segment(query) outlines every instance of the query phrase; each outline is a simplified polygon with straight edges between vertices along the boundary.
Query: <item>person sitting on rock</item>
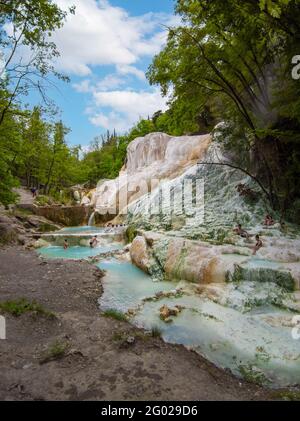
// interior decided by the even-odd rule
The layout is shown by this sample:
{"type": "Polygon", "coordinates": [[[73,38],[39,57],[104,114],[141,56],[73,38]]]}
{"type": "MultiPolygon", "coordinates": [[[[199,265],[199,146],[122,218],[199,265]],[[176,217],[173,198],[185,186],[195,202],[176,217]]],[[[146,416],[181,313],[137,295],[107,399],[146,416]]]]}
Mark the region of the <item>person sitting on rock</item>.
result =
{"type": "Polygon", "coordinates": [[[259,236],[260,235],[256,235],[255,237],[256,241],[256,243],[253,249],[253,255],[255,255],[258,250],[263,246],[263,244],[259,236]]]}
{"type": "Polygon", "coordinates": [[[264,225],[269,226],[275,225],[274,224],[275,222],[270,214],[267,214],[264,221],[264,225]]]}
{"type": "Polygon", "coordinates": [[[97,245],[98,241],[97,236],[94,236],[90,241],[90,246],[91,248],[95,248],[97,245]]]}
{"type": "Polygon", "coordinates": [[[244,238],[245,238],[249,239],[249,233],[245,230],[243,229],[241,224],[238,224],[236,228],[233,229],[234,232],[238,235],[244,238]]]}
{"type": "Polygon", "coordinates": [[[63,244],[64,250],[65,250],[69,248],[68,240],[66,238],[64,241],[64,246],[63,244]]]}

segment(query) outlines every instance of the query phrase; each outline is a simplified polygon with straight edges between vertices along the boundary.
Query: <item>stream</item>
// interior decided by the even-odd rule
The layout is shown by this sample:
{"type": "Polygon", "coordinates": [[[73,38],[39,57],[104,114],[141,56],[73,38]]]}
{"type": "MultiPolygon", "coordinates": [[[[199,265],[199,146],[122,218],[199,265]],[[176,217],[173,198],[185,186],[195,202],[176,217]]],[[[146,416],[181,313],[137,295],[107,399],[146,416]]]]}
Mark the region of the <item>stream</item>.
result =
{"type": "MultiPolygon", "coordinates": [[[[273,283],[266,292],[266,285],[252,282],[244,282],[239,286],[228,284],[216,286],[222,291],[223,302],[195,293],[194,284],[182,281],[156,281],[129,262],[114,257],[108,258],[100,255],[124,248],[124,243],[100,236],[104,233],[104,228],[86,227],[66,228],[57,235],[87,236],[99,235],[99,245],[94,249],[81,245],[70,246],[66,251],[60,246],[55,244],[39,249],[40,255],[47,258],[70,259],[83,259],[99,256],[99,260],[95,264],[107,272],[102,281],[104,290],[103,294],[99,299],[100,310],[114,309],[128,314],[130,322],[136,326],[148,330],[159,327],[163,339],[167,342],[181,344],[197,352],[219,367],[229,369],[237,376],[272,387],[281,387],[300,383],[300,341],[293,340],[291,334],[291,322],[293,315],[290,311],[274,306],[269,298],[273,291],[273,283]],[[160,309],[164,304],[173,309],[176,305],[181,308],[181,312],[167,323],[160,318],[160,309]],[[250,301],[257,302],[261,296],[261,304],[248,306],[250,301]]],[[[256,262],[254,258],[250,266],[267,266],[266,262],[256,262]]]]}

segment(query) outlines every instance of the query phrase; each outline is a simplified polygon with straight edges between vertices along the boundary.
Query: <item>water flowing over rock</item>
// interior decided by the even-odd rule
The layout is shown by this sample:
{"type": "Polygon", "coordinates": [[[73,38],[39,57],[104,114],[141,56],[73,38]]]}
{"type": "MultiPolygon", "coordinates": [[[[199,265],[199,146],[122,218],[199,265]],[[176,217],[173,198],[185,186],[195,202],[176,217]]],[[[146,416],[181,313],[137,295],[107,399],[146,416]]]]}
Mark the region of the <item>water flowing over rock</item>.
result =
{"type": "Polygon", "coordinates": [[[114,216],[126,208],[127,202],[130,203],[147,194],[151,187],[154,188],[163,180],[173,179],[182,174],[199,160],[203,157],[211,141],[211,135],[195,136],[187,136],[173,137],[163,133],[153,133],[136,139],[128,145],[126,163],[119,176],[116,180],[109,180],[99,183],[98,188],[93,192],[89,202],[86,195],[82,198],[82,204],[88,203],[95,207],[97,213],[106,213],[108,210],[114,216]]]}

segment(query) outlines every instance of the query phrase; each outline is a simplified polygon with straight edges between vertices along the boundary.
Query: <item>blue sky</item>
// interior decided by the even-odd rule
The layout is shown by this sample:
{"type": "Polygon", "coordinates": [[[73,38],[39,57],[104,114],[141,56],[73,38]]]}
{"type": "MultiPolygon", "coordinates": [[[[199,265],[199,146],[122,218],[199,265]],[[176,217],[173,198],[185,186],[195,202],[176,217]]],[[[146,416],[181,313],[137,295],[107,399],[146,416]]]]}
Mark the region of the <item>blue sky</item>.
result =
{"type": "Polygon", "coordinates": [[[73,4],[77,5],[75,16],[70,15],[64,27],[53,36],[61,54],[56,64],[57,68],[71,78],[71,82],[67,84],[56,81],[57,89],[51,88],[48,93],[60,108],[62,121],[72,130],[68,137],[69,144],[87,146],[93,138],[109,129],[116,129],[119,134],[126,131],[141,117],[146,117],[161,109],[165,109],[166,99],[162,98],[158,87],[150,87],[144,75],[154,54],[160,51],[166,39],[165,25],[175,25],[177,21],[173,14],[174,0],[55,0],[64,9],[73,4]]]}

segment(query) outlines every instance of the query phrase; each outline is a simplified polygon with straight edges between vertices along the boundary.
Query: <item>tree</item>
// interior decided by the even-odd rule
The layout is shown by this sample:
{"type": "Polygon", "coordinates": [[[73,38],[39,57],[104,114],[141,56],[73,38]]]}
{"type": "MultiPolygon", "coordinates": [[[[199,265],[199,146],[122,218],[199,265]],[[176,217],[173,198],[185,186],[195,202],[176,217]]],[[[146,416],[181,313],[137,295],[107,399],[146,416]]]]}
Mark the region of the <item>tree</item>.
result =
{"type": "MultiPolygon", "coordinates": [[[[63,11],[54,3],[50,0],[6,0],[0,2],[0,46],[2,50],[7,52],[4,63],[2,78],[0,80],[0,88],[2,92],[3,99],[0,110],[0,124],[2,124],[6,113],[11,110],[14,102],[17,98],[28,94],[30,90],[34,89],[38,91],[46,102],[49,102],[46,92],[45,86],[45,82],[52,83],[47,79],[47,75],[51,73],[62,79],[67,80],[67,78],[56,71],[51,61],[59,55],[56,46],[51,40],[52,33],[63,25],[67,12],[63,11]],[[21,48],[23,51],[22,55],[20,52],[21,48]]],[[[74,8],[70,8],[69,12],[74,13],[74,8]]]]}
{"type": "Polygon", "coordinates": [[[268,198],[273,208],[284,210],[287,202],[291,205],[298,195],[292,187],[297,175],[299,142],[295,141],[292,145],[291,139],[299,136],[299,100],[298,91],[290,75],[290,59],[299,43],[300,0],[259,1],[247,0],[242,2],[235,0],[229,0],[225,3],[220,0],[211,1],[177,0],[176,11],[183,19],[181,27],[169,28],[168,42],[165,47],[154,59],[147,76],[152,84],[159,84],[164,95],[172,88],[171,110],[181,104],[182,108],[194,115],[207,108],[217,120],[225,120],[232,134],[229,142],[224,138],[231,150],[236,152],[238,164],[250,165],[246,169],[250,172],[254,172],[268,193],[268,198]],[[284,104],[292,109],[293,113],[284,109],[284,104]],[[288,174],[290,182],[287,186],[285,179],[288,174]],[[285,130],[288,123],[293,130],[285,130]]]}

